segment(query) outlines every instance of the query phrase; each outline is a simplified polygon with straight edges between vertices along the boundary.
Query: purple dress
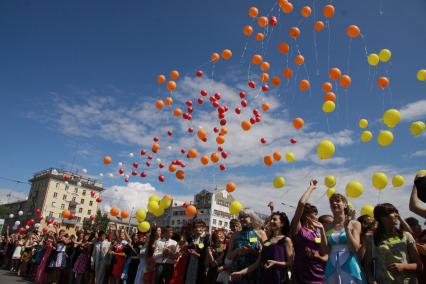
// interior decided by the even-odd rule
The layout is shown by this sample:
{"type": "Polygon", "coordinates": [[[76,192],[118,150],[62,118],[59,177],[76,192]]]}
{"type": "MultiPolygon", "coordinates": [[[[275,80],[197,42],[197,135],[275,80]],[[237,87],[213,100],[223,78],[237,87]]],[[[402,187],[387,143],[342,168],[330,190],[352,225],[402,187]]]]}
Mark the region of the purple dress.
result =
{"type": "Polygon", "coordinates": [[[287,258],[285,244],[285,236],[275,244],[273,244],[269,241],[265,241],[261,254],[261,262],[260,277],[261,283],[281,284],[286,282],[288,277],[288,272],[287,268],[282,268],[277,266],[273,266],[267,269],[264,266],[267,260],[273,260],[281,262],[286,262],[287,258]]]}
{"type": "Polygon", "coordinates": [[[309,258],[307,253],[308,249],[318,252],[320,251],[321,243],[320,235],[319,233],[306,228],[301,227],[299,231],[293,238],[293,243],[295,255],[294,260],[294,274],[293,272],[295,283],[319,284],[323,282],[325,266],[325,263],[319,260],[309,258]]]}

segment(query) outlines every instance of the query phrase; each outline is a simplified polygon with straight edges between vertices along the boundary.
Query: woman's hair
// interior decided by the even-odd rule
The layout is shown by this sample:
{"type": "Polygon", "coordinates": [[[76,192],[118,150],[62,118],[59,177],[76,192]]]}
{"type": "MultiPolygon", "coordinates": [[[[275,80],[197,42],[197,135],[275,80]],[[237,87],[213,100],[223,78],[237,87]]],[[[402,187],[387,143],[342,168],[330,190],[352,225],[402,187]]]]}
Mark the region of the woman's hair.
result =
{"type": "Polygon", "coordinates": [[[290,224],[289,220],[286,214],[283,212],[276,211],[271,214],[271,220],[273,216],[279,216],[280,220],[282,224],[281,233],[285,236],[289,236],[290,224]]]}
{"type": "Polygon", "coordinates": [[[309,215],[314,214],[318,214],[318,210],[317,207],[309,203],[307,203],[304,205],[304,209],[300,220],[301,224],[306,224],[307,218],[309,215]]]}
{"type": "Polygon", "coordinates": [[[345,208],[344,211],[345,215],[349,215],[349,211],[350,209],[346,197],[338,193],[334,193],[329,199],[330,204],[333,200],[340,200],[345,204],[345,208]]]}
{"type": "Polygon", "coordinates": [[[244,209],[240,211],[240,217],[243,216],[249,216],[251,220],[251,226],[255,229],[261,229],[263,222],[262,220],[253,210],[249,209],[244,209]]]}
{"type": "Polygon", "coordinates": [[[225,236],[226,236],[225,234],[225,230],[223,228],[219,228],[219,229],[214,230],[212,234],[212,241],[214,244],[218,242],[218,238],[220,233],[221,233],[225,236]]]}
{"type": "Polygon", "coordinates": [[[158,227],[154,225],[154,226],[151,227],[148,243],[147,249],[147,253],[146,256],[148,257],[152,257],[155,249],[153,245],[156,240],[156,236],[158,227]]]}
{"type": "Polygon", "coordinates": [[[372,223],[371,220],[372,218],[368,215],[365,214],[357,218],[357,221],[360,222],[361,226],[361,237],[363,236],[369,231],[373,230],[375,226],[375,222],[373,221],[372,223]]]}
{"type": "MultiPolygon", "coordinates": [[[[383,203],[375,206],[374,211],[374,217],[377,222],[378,226],[374,234],[374,241],[376,245],[379,245],[383,239],[386,232],[385,231],[384,225],[381,220],[384,217],[388,216],[393,213],[397,213],[398,215],[398,211],[395,207],[395,206],[389,203],[383,203]]],[[[396,229],[397,233],[400,238],[404,237],[403,236],[403,231],[397,228],[396,229]]]]}

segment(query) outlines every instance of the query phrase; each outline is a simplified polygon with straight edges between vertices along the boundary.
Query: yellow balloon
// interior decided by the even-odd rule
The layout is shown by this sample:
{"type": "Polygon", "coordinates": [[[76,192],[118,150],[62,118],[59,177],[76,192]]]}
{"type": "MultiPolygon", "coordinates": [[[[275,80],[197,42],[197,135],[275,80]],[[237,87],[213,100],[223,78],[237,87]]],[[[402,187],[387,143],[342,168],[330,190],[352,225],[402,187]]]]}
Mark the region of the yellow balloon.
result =
{"type": "Polygon", "coordinates": [[[395,188],[399,187],[404,185],[405,181],[404,177],[400,175],[397,175],[392,178],[392,183],[395,188]]]}
{"type": "Polygon", "coordinates": [[[374,66],[378,65],[380,59],[378,55],[374,53],[373,53],[368,56],[368,61],[369,65],[374,66]]]}
{"type": "Polygon", "coordinates": [[[384,173],[380,172],[376,172],[378,173],[373,174],[372,179],[372,183],[375,188],[379,190],[383,190],[386,186],[388,182],[388,178],[387,177],[384,173]]]}
{"type": "Polygon", "coordinates": [[[138,230],[143,233],[145,233],[149,231],[150,229],[150,224],[148,222],[144,221],[138,224],[138,230]]]}
{"type": "Polygon", "coordinates": [[[155,200],[151,201],[148,204],[148,210],[150,213],[154,213],[155,211],[159,210],[160,206],[159,208],[159,204],[158,201],[153,201],[155,200]]]}
{"type": "Polygon", "coordinates": [[[140,209],[136,211],[135,216],[137,219],[137,220],[141,222],[145,220],[146,218],[146,211],[144,209],[140,209]]]}
{"type": "Polygon", "coordinates": [[[290,163],[294,161],[295,161],[295,154],[292,152],[287,152],[285,155],[285,157],[286,161],[290,163]]]}
{"type": "Polygon", "coordinates": [[[366,205],[361,208],[361,216],[366,215],[367,215],[372,218],[374,218],[374,206],[370,205],[366,205]]]}
{"type": "Polygon", "coordinates": [[[364,189],[363,185],[358,181],[350,181],[346,186],[345,191],[347,196],[352,198],[356,198],[360,196],[363,193],[364,189]]]}
{"type": "Polygon", "coordinates": [[[330,113],[334,111],[335,109],[335,103],[333,101],[329,100],[328,100],[324,102],[322,108],[323,112],[328,113],[330,113]]]}
{"type": "Polygon", "coordinates": [[[410,128],[410,132],[413,134],[411,135],[417,136],[421,135],[424,131],[426,127],[425,123],[422,121],[416,121],[412,123],[411,122],[410,128]]]}
{"type": "Polygon", "coordinates": [[[393,133],[387,130],[382,130],[379,134],[377,138],[378,144],[383,147],[390,146],[388,145],[392,144],[394,138],[393,133]]]}
{"type": "Polygon", "coordinates": [[[359,122],[359,127],[362,129],[366,128],[367,126],[368,128],[368,120],[366,119],[361,119],[359,122]]]}
{"type": "Polygon", "coordinates": [[[365,143],[370,141],[372,139],[373,135],[371,131],[364,131],[362,132],[360,137],[361,141],[365,143]]]}
{"type": "Polygon", "coordinates": [[[326,176],[324,180],[324,185],[325,183],[326,187],[331,188],[335,186],[336,184],[336,178],[333,176],[326,176]]]}
{"type": "Polygon", "coordinates": [[[229,207],[229,210],[232,215],[238,215],[239,213],[243,208],[242,204],[240,202],[236,201],[232,201],[229,207]]]}
{"type": "Polygon", "coordinates": [[[379,53],[379,58],[381,62],[388,62],[391,58],[391,51],[388,49],[382,49],[379,53]]]}
{"type": "Polygon", "coordinates": [[[422,69],[418,71],[417,74],[417,79],[420,81],[426,81],[426,69],[422,69]]]}
{"type": "Polygon", "coordinates": [[[160,199],[160,197],[156,195],[153,195],[149,196],[149,202],[152,201],[159,201],[160,199]]]}
{"type": "Polygon", "coordinates": [[[401,118],[400,112],[398,110],[394,109],[388,109],[383,115],[383,121],[389,128],[393,128],[400,122],[401,118]]]}
{"type": "Polygon", "coordinates": [[[273,182],[274,187],[276,188],[280,188],[284,187],[286,182],[284,178],[282,177],[276,177],[273,182]]]}
{"type": "Polygon", "coordinates": [[[322,159],[327,159],[331,158],[334,154],[335,150],[335,146],[334,145],[331,141],[327,140],[324,140],[320,142],[317,147],[317,153],[319,158],[322,159]]]}
{"type": "Polygon", "coordinates": [[[336,190],[333,188],[328,188],[326,191],[326,195],[329,199],[334,193],[335,195],[336,190]]]}
{"type": "Polygon", "coordinates": [[[152,213],[155,217],[159,217],[163,215],[164,213],[164,209],[160,207],[158,209],[152,212],[152,213]]]}
{"type": "Polygon", "coordinates": [[[416,176],[425,176],[426,174],[426,170],[419,170],[416,174],[416,176]]]}
{"type": "Polygon", "coordinates": [[[160,200],[159,205],[160,203],[160,208],[161,208],[165,209],[170,207],[172,202],[170,199],[164,199],[164,198],[160,200]]]}

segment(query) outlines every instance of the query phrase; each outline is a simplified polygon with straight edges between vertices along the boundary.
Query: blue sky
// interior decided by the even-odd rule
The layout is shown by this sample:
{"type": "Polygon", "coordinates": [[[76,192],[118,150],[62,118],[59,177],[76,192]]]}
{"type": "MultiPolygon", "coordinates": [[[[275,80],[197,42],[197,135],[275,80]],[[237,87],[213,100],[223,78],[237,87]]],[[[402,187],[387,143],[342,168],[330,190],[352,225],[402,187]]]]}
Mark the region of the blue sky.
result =
{"type": "MultiPolygon", "coordinates": [[[[315,4],[313,9],[316,19],[324,20],[321,10],[326,1],[295,1],[293,14],[287,15],[279,11],[275,1],[215,1],[3,1],[0,5],[0,92],[2,100],[0,107],[0,158],[0,176],[26,181],[35,172],[48,167],[86,170],[93,176],[103,173],[105,186],[123,186],[114,196],[126,190],[138,199],[145,199],[139,184],[126,186],[121,178],[107,178],[108,172],[117,175],[116,162],[132,163],[127,154],[133,152],[140,162],[145,162],[137,154],[141,148],[149,149],[154,135],[159,135],[162,149],[158,157],[164,162],[183,157],[177,153],[181,147],[195,147],[202,153],[210,153],[216,146],[212,143],[204,146],[186,133],[186,122],[172,118],[167,111],[155,111],[154,100],[167,97],[166,88],[156,85],[156,76],[177,69],[181,75],[174,97],[176,106],[182,107],[185,100],[197,98],[200,89],[205,88],[210,92],[221,91],[230,108],[228,119],[232,132],[224,148],[230,153],[224,173],[215,166],[202,168],[198,161],[189,163],[186,180],[178,183],[172,175],[166,174],[166,183],[160,184],[157,179],[159,169],[151,169],[147,179],[133,178],[133,182],[149,183],[157,190],[186,198],[203,187],[223,186],[229,180],[235,180],[239,186],[234,195],[245,204],[264,211],[267,199],[283,198],[293,205],[310,178],[322,179],[326,175],[335,174],[338,180],[337,190],[343,192],[345,183],[351,179],[361,180],[366,188],[362,199],[353,201],[359,205],[376,202],[378,197],[369,180],[375,171],[384,171],[390,178],[397,173],[406,175],[408,184],[416,171],[425,167],[425,135],[415,138],[408,133],[409,122],[426,119],[425,83],[416,80],[416,71],[426,67],[426,25],[424,1],[339,1],[335,3],[336,13],[330,22],[330,48],[328,52],[328,28],[316,34],[316,47],[312,28],[314,16],[303,20],[299,11],[302,6],[315,4]],[[249,63],[251,55],[261,52],[271,65],[270,75],[281,75],[288,59],[278,53],[277,46],[282,40],[291,43],[290,65],[298,76],[289,82],[284,78],[281,87],[257,96],[258,92],[247,90],[247,76],[258,79],[259,69],[249,63]],[[367,144],[360,144],[358,122],[359,118],[367,118],[375,137],[380,129],[387,129],[379,120],[387,108],[404,109],[402,121],[394,130],[395,140],[389,148],[380,148],[374,140],[367,144]],[[328,55],[332,66],[336,66],[352,77],[352,84],[346,92],[338,87],[336,112],[326,115],[321,110],[323,99],[321,84],[328,79],[328,55]],[[250,6],[257,6],[262,15],[278,16],[279,25],[272,30],[263,45],[242,35],[242,26],[249,24],[260,30],[246,12],[250,6]],[[253,106],[258,107],[264,101],[270,102],[274,109],[264,116],[264,121],[247,134],[237,128],[241,120],[247,118],[253,106]],[[314,159],[316,143],[325,138],[335,141],[337,151],[333,160],[326,163],[314,159]],[[281,162],[268,169],[262,165],[263,156],[277,150],[296,152],[296,164],[281,162]],[[369,69],[365,53],[379,52],[383,47],[392,50],[391,62],[369,69]],[[305,66],[296,71],[293,61],[297,45],[288,36],[289,26],[298,26],[302,32],[297,44],[306,61],[305,66]],[[249,108],[239,117],[233,113],[240,89],[248,91],[249,108]],[[233,51],[233,60],[209,63],[210,54],[227,48],[233,51]],[[350,23],[360,26],[363,37],[350,40],[344,31],[350,23]],[[281,192],[272,188],[272,179],[280,174],[289,182],[281,192]],[[379,74],[390,78],[390,87],[384,91],[377,88],[375,82],[379,74]],[[289,125],[295,116],[303,117],[306,124],[302,131],[297,132],[289,125]],[[298,80],[310,78],[311,90],[303,93],[297,89],[298,80]],[[114,166],[102,166],[102,157],[107,154],[113,156],[114,166]],[[194,76],[196,69],[204,70],[203,80],[194,76]],[[288,139],[294,137],[300,142],[292,147],[288,139]],[[268,138],[267,146],[259,143],[260,137],[268,138]],[[169,139],[166,134],[167,129],[173,129],[174,135],[169,139]],[[319,62],[315,63],[315,51],[319,62]]],[[[192,126],[208,128],[212,142],[212,107],[204,105],[195,108],[192,126]]],[[[409,193],[409,185],[397,191],[388,186],[380,200],[394,201],[405,211],[409,193]]],[[[0,180],[0,188],[26,193],[30,187],[0,180]]],[[[319,188],[317,193],[319,199],[326,188],[319,188]]]]}

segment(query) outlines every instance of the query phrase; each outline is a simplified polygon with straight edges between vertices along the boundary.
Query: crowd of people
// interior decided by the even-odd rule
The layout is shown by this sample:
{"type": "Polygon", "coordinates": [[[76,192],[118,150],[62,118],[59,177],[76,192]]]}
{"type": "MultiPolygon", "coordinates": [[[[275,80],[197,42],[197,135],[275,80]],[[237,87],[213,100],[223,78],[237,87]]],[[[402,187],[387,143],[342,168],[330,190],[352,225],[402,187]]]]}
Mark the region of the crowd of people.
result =
{"type": "MultiPolygon", "coordinates": [[[[89,232],[79,231],[73,236],[64,230],[50,231],[43,235],[36,231],[26,234],[12,234],[1,237],[1,264],[11,271],[39,283],[89,283],[104,284],[133,283],[164,284],[231,283],[235,284],[278,283],[426,283],[426,275],[423,267],[426,263],[426,233],[416,218],[403,219],[395,206],[389,203],[377,204],[374,209],[374,218],[368,215],[355,218],[355,212],[345,197],[334,193],[329,199],[331,214],[319,216],[316,206],[308,202],[317,184],[311,180],[308,188],[301,197],[291,221],[284,212],[274,211],[274,205],[270,203],[271,215],[265,220],[260,219],[253,211],[246,209],[241,211],[238,218],[230,221],[230,232],[220,228],[209,234],[205,223],[197,218],[184,225],[178,234],[169,227],[152,227],[149,233],[139,233],[129,236],[126,231],[113,228],[107,231],[89,232]]],[[[419,198],[417,185],[425,186],[426,176],[417,176],[410,199],[409,210],[426,219],[426,209],[419,198]]]]}

